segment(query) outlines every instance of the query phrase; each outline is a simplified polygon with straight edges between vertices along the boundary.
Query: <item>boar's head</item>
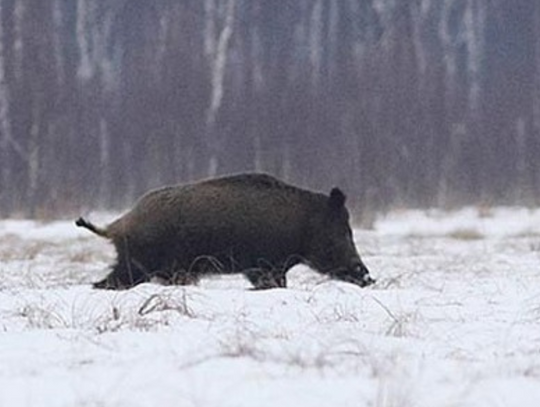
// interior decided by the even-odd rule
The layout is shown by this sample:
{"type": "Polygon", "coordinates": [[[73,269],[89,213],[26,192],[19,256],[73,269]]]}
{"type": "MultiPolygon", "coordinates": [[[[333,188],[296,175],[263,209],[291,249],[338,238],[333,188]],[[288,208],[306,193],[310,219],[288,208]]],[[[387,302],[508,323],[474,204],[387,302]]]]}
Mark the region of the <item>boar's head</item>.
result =
{"type": "Polygon", "coordinates": [[[308,264],[320,272],[341,280],[356,284],[362,287],[372,284],[376,281],[370,276],[369,271],[362,261],[358,253],[353,240],[353,236],[349,221],[349,214],[345,206],[346,197],[340,189],[334,188],[331,192],[322,214],[313,217],[311,224],[308,249],[305,255],[308,264]]]}

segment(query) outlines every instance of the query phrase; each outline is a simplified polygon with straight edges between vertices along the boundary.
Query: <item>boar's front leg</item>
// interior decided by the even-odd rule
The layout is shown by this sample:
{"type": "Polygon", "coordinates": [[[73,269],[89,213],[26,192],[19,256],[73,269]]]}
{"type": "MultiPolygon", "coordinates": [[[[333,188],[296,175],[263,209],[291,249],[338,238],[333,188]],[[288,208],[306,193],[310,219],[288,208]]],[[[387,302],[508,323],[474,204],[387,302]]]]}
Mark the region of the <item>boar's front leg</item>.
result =
{"type": "Polygon", "coordinates": [[[281,268],[272,268],[270,269],[262,267],[260,268],[255,268],[244,271],[243,273],[246,277],[251,283],[254,287],[254,289],[258,290],[276,288],[286,288],[286,270],[281,268]]]}
{"type": "Polygon", "coordinates": [[[182,268],[177,268],[173,267],[171,270],[163,271],[159,271],[155,274],[155,278],[162,284],[167,285],[196,285],[200,281],[201,275],[195,272],[191,272],[182,268]]]}

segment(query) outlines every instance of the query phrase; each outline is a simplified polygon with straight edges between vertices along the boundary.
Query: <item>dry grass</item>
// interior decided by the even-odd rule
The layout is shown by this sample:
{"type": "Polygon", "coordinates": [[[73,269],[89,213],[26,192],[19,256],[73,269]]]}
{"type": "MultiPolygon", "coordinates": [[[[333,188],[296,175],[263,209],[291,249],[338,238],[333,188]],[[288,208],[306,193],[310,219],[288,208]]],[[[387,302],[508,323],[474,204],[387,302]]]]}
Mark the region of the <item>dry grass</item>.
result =
{"type": "Polygon", "coordinates": [[[382,279],[378,280],[376,284],[376,288],[386,290],[391,289],[396,289],[403,288],[406,284],[407,281],[411,281],[411,279],[415,278],[418,273],[414,272],[408,272],[404,273],[398,274],[397,275],[382,279]]]}
{"type": "Polygon", "coordinates": [[[494,218],[494,214],[493,207],[489,205],[479,205],[477,209],[478,217],[482,219],[490,218],[494,218]]]}
{"type": "Polygon", "coordinates": [[[361,320],[362,312],[361,310],[355,307],[350,306],[346,306],[338,303],[331,307],[322,310],[318,313],[314,315],[315,320],[319,323],[325,324],[329,324],[341,322],[357,323],[361,320]]]}
{"type": "Polygon", "coordinates": [[[182,290],[182,293],[180,297],[176,296],[174,292],[169,292],[152,295],[142,303],[138,310],[138,315],[143,316],[156,312],[173,311],[183,316],[194,318],[195,314],[188,304],[188,297],[186,290],[182,290]]]}
{"type": "Polygon", "coordinates": [[[386,313],[390,318],[391,322],[384,332],[384,335],[399,338],[415,336],[415,332],[414,327],[417,327],[419,318],[419,314],[418,310],[411,312],[402,312],[398,313],[393,311],[374,296],[373,299],[386,313]]]}
{"type": "Polygon", "coordinates": [[[38,256],[44,252],[48,252],[55,245],[50,243],[41,241],[29,241],[13,234],[8,234],[6,235],[0,236],[0,261],[32,260],[35,260],[38,256]]]}
{"type": "MultiPolygon", "coordinates": [[[[122,304],[122,296],[110,297],[108,305],[95,303],[92,298],[94,293],[88,298],[83,297],[78,301],[73,302],[69,300],[56,299],[40,294],[36,297],[20,297],[20,304],[12,316],[17,319],[29,329],[36,330],[65,329],[78,329],[96,332],[100,334],[125,330],[152,331],[175,324],[178,317],[196,318],[195,313],[189,305],[190,298],[185,291],[176,291],[153,294],[145,297],[138,301],[127,301],[122,304]]],[[[95,293],[99,295],[106,293],[95,293]]]]}
{"type": "Polygon", "coordinates": [[[196,316],[189,304],[190,298],[184,289],[180,292],[167,290],[159,293],[149,295],[136,304],[118,304],[112,303],[109,309],[104,314],[97,318],[93,326],[99,333],[114,332],[125,329],[129,330],[148,331],[152,331],[164,327],[172,325],[175,318],[182,317],[195,318],[196,316]]]}
{"type": "Polygon", "coordinates": [[[67,328],[68,325],[62,316],[54,310],[52,306],[48,307],[42,306],[35,304],[27,304],[21,308],[19,316],[26,320],[27,325],[29,329],[42,330],[46,330],[62,328],[67,328]]]}
{"type": "Polygon", "coordinates": [[[451,232],[447,236],[450,238],[457,240],[468,241],[472,241],[484,239],[486,237],[480,232],[472,228],[464,228],[460,229],[457,229],[451,232]]]}
{"type": "Polygon", "coordinates": [[[247,358],[259,361],[265,360],[268,356],[259,349],[257,343],[259,338],[255,333],[244,327],[238,327],[232,335],[230,335],[219,341],[220,348],[220,352],[218,356],[230,358],[247,358]]]}

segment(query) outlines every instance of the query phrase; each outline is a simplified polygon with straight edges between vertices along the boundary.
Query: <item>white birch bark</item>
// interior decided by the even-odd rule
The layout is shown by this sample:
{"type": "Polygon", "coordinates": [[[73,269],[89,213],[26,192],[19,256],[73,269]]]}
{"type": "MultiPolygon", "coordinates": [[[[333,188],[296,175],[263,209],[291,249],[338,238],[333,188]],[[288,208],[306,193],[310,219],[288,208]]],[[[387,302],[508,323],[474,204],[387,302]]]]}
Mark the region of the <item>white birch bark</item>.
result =
{"type": "Polygon", "coordinates": [[[93,75],[93,67],[91,55],[91,51],[89,37],[87,31],[87,27],[90,10],[86,0],[77,0],[76,23],[76,38],[79,50],[80,57],[77,75],[83,79],[90,79],[93,75]]]}
{"type": "Polygon", "coordinates": [[[9,119],[9,91],[6,80],[5,70],[6,58],[5,60],[4,43],[5,39],[2,21],[4,21],[4,6],[0,1],[0,155],[1,159],[0,166],[1,171],[0,186],[0,196],[3,202],[8,193],[11,180],[11,160],[9,160],[9,154],[11,134],[11,127],[9,119]]]}
{"type": "MultiPolygon", "coordinates": [[[[535,47],[535,70],[533,80],[534,91],[533,96],[533,120],[534,130],[537,137],[540,137],[540,4],[537,3],[535,8],[534,27],[534,33],[535,37],[534,41],[535,47]]],[[[538,188],[540,191],[540,176],[538,181],[539,183],[538,188]]]]}
{"type": "Polygon", "coordinates": [[[236,0],[228,0],[224,23],[219,36],[217,43],[214,43],[215,48],[212,54],[213,59],[212,63],[211,82],[211,98],[207,118],[207,126],[211,127],[213,126],[218,112],[221,106],[224,90],[224,81],[228,51],[229,42],[232,35],[236,0]]]}
{"type": "MultiPolygon", "coordinates": [[[[157,79],[160,79],[162,66],[163,66],[166,53],[168,40],[170,29],[171,22],[171,18],[169,14],[160,15],[159,22],[158,39],[156,55],[154,67],[155,67],[155,74],[157,79]]],[[[172,18],[173,20],[177,12],[175,8],[174,10],[175,12],[172,18]]]]}
{"type": "MultiPolygon", "coordinates": [[[[533,86],[532,107],[532,137],[540,138],[540,4],[536,3],[534,11],[534,17],[533,21],[534,31],[534,52],[535,58],[534,63],[535,69],[534,69],[532,85],[533,86]]],[[[540,174],[537,173],[533,175],[535,177],[534,182],[534,192],[537,196],[540,191],[540,174]]]]}
{"type": "Polygon", "coordinates": [[[28,146],[28,158],[27,162],[28,166],[27,170],[28,172],[28,187],[27,194],[31,211],[34,212],[37,208],[37,195],[40,176],[41,161],[40,150],[40,120],[39,107],[34,105],[32,117],[32,124],[30,130],[30,134],[28,146]]]}
{"type": "Polygon", "coordinates": [[[482,54],[484,47],[485,10],[481,0],[468,0],[464,16],[465,30],[465,39],[468,51],[467,71],[469,82],[468,101],[469,107],[472,112],[477,112],[481,96],[481,68],[482,54]]]}
{"type": "Polygon", "coordinates": [[[338,29],[340,16],[339,11],[341,1],[335,0],[331,0],[329,5],[328,28],[328,48],[327,52],[328,58],[328,67],[329,71],[328,74],[332,77],[336,69],[337,55],[338,55],[337,50],[340,44],[338,42],[338,29]]]}
{"type": "MultiPolygon", "coordinates": [[[[5,191],[4,187],[10,183],[12,172],[10,167],[11,161],[9,158],[11,152],[15,152],[20,158],[28,164],[29,162],[29,156],[24,147],[15,140],[13,136],[10,119],[10,92],[6,76],[6,71],[5,42],[4,28],[1,22],[4,21],[5,6],[0,1],[0,156],[2,159],[0,164],[1,172],[1,181],[0,190],[5,191]]],[[[22,52],[22,41],[18,46],[22,52]]],[[[20,38],[14,40],[19,42],[20,38]]],[[[14,8],[17,9],[17,4],[14,8]]],[[[16,9],[15,14],[18,14],[16,9]]],[[[15,16],[16,20],[19,17],[15,16]]]]}
{"type": "Polygon", "coordinates": [[[59,84],[63,83],[65,78],[64,63],[62,53],[62,43],[63,39],[61,34],[62,30],[62,21],[63,17],[62,12],[62,6],[59,0],[55,0],[53,7],[53,19],[54,23],[53,44],[53,50],[55,58],[56,69],[55,70],[57,78],[59,84]]]}
{"type": "Polygon", "coordinates": [[[450,30],[450,19],[453,0],[443,0],[442,13],[439,30],[439,35],[443,49],[444,56],[443,57],[445,68],[446,77],[445,78],[446,100],[453,99],[454,92],[456,88],[457,62],[457,57],[451,35],[450,30]]]}
{"type": "Polygon", "coordinates": [[[412,5],[413,9],[412,15],[413,23],[413,41],[415,52],[417,68],[419,69],[419,78],[422,87],[424,84],[426,79],[425,74],[427,70],[427,51],[424,46],[424,42],[422,36],[422,29],[427,21],[429,12],[432,4],[430,0],[421,0],[420,4],[412,5]]]}
{"type": "Polygon", "coordinates": [[[322,0],[317,0],[313,7],[310,19],[309,47],[311,70],[311,78],[313,86],[319,85],[322,63],[322,13],[323,9],[322,0]]]}
{"type": "MultiPolygon", "coordinates": [[[[0,199],[3,204],[7,205],[8,198],[7,194],[10,194],[12,179],[12,162],[10,153],[14,151],[23,158],[27,158],[24,149],[13,138],[12,130],[10,120],[10,94],[6,76],[6,71],[5,42],[4,27],[2,23],[5,19],[5,6],[0,1],[0,199]]],[[[20,70],[22,46],[22,41],[20,33],[20,18],[22,14],[22,1],[17,1],[14,6],[15,11],[14,46],[14,64],[16,72],[20,74],[20,70]]]]}
{"type": "Polygon", "coordinates": [[[254,169],[256,172],[260,172],[264,170],[263,159],[263,154],[262,143],[260,135],[256,132],[255,132],[253,137],[254,159],[254,169]]]}
{"type": "MultiPolygon", "coordinates": [[[[208,30],[205,34],[205,44],[209,53],[211,70],[211,92],[209,105],[206,116],[206,129],[208,136],[210,152],[211,150],[208,172],[208,176],[216,176],[219,164],[218,159],[218,154],[220,146],[219,138],[215,131],[215,124],[222,102],[224,91],[224,81],[230,40],[232,35],[236,4],[236,0],[228,0],[225,10],[224,22],[218,36],[217,41],[211,39],[214,28],[214,23],[207,23],[208,30]]],[[[214,19],[216,11],[215,5],[212,0],[207,0],[205,7],[208,12],[214,13],[214,15],[207,14],[206,19],[214,19]]]]}
{"type": "Polygon", "coordinates": [[[107,122],[103,118],[100,120],[99,133],[99,146],[100,168],[100,176],[99,191],[101,204],[105,205],[110,194],[110,184],[111,180],[110,167],[110,153],[111,149],[110,136],[108,129],[107,122]]]}
{"type": "Polygon", "coordinates": [[[252,71],[252,80],[255,91],[258,92],[262,91],[264,87],[265,78],[263,73],[262,54],[261,47],[262,49],[260,34],[257,27],[252,27],[251,32],[252,30],[250,46],[251,44],[251,55],[250,60],[252,71]]]}
{"type": "Polygon", "coordinates": [[[14,7],[14,42],[13,46],[14,54],[14,59],[13,63],[15,76],[17,80],[21,80],[22,76],[23,45],[23,22],[25,11],[26,11],[25,0],[16,0],[14,7]]]}

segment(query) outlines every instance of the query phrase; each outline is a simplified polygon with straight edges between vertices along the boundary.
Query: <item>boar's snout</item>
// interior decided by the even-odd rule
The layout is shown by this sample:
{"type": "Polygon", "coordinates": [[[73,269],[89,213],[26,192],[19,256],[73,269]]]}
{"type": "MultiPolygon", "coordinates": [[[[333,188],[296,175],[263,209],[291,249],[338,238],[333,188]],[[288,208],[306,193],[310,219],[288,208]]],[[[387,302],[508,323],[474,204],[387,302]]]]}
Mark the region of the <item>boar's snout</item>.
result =
{"type": "Polygon", "coordinates": [[[342,270],[335,276],[344,281],[352,283],[357,285],[361,287],[365,287],[375,283],[377,281],[371,277],[369,271],[365,265],[361,262],[355,261],[351,267],[342,270]]]}
{"type": "Polygon", "coordinates": [[[360,263],[355,266],[355,273],[360,276],[360,280],[359,285],[363,287],[368,286],[375,283],[377,281],[376,280],[372,278],[367,267],[362,263],[360,263]]]}

